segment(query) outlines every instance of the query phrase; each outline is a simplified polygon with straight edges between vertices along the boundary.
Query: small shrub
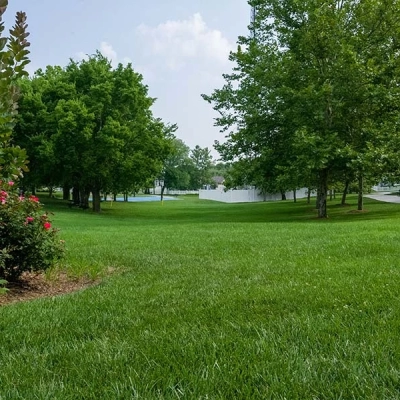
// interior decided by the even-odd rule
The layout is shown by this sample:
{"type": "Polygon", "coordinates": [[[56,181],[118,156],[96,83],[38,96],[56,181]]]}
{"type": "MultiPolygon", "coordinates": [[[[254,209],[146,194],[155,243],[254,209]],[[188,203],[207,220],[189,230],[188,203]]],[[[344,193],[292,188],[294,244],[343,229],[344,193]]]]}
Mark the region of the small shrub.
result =
{"type": "Polygon", "coordinates": [[[34,196],[19,196],[13,188],[13,182],[0,183],[0,279],[15,280],[25,271],[36,271],[45,270],[54,265],[61,259],[64,253],[64,243],[58,239],[57,230],[52,227],[50,217],[48,213],[44,212],[38,198],[34,196]]]}
{"type": "Polygon", "coordinates": [[[4,286],[7,284],[7,281],[2,279],[0,279],[0,295],[2,295],[6,293],[7,293],[8,289],[4,286]]]}

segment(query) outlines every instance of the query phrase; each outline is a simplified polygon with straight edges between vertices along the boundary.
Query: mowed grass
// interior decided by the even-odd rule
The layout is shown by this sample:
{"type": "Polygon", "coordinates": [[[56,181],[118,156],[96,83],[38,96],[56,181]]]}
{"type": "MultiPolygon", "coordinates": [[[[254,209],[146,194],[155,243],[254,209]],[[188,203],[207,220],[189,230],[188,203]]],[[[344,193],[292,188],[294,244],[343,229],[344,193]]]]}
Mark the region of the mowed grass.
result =
{"type": "Polygon", "coordinates": [[[330,202],[330,218],[325,221],[318,220],[314,208],[303,201],[249,204],[222,204],[185,197],[183,200],[158,203],[104,203],[102,215],[67,208],[61,201],[49,201],[45,207],[54,212],[54,224],[59,227],[68,247],[67,265],[70,275],[105,276],[100,285],[72,294],[0,307],[0,399],[400,399],[400,205],[366,200],[366,213],[353,213],[355,198],[351,207],[337,207],[338,200],[330,202]],[[118,272],[107,277],[110,267],[118,272]]]}

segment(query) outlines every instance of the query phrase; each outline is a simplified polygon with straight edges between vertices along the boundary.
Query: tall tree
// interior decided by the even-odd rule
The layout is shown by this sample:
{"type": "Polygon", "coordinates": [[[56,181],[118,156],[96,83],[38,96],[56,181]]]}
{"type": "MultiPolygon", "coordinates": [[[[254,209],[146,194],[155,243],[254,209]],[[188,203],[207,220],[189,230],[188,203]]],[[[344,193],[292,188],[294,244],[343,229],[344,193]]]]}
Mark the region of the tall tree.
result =
{"type": "Polygon", "coordinates": [[[126,192],[139,185],[143,185],[149,179],[157,176],[162,167],[162,162],[169,147],[166,128],[162,121],[153,117],[150,109],[155,100],[148,96],[148,89],[142,82],[142,77],[133,70],[130,64],[126,66],[120,65],[114,70],[106,58],[98,52],[86,60],[79,62],[71,61],[66,68],[49,67],[44,71],[38,71],[33,78],[24,82],[23,100],[19,123],[16,128],[17,136],[22,143],[28,143],[27,147],[36,168],[32,171],[38,178],[33,180],[51,181],[63,186],[68,190],[72,187],[75,201],[79,201],[84,207],[88,206],[89,193],[92,193],[94,211],[100,211],[100,191],[126,192]],[[36,111],[39,115],[38,119],[32,118],[36,111]]]}
{"type": "Polygon", "coordinates": [[[228,141],[219,147],[232,159],[261,159],[269,154],[275,155],[279,149],[284,150],[276,164],[283,173],[304,171],[317,177],[318,197],[318,215],[323,218],[327,216],[326,206],[328,185],[330,178],[338,168],[343,168],[343,158],[349,158],[353,169],[355,165],[361,182],[367,167],[368,152],[382,147],[382,116],[398,111],[398,104],[391,104],[389,100],[398,92],[398,77],[395,73],[398,63],[400,21],[397,17],[400,10],[398,1],[311,0],[305,1],[253,0],[248,2],[257,9],[256,17],[251,27],[252,34],[245,38],[239,38],[239,48],[230,58],[237,63],[233,73],[225,76],[227,83],[221,90],[217,90],[210,96],[204,96],[222,116],[216,121],[228,134],[228,141]],[[287,162],[294,164],[298,168],[287,168],[287,162]]]}
{"type": "MultiPolygon", "coordinates": [[[[165,189],[186,190],[190,188],[190,173],[192,169],[192,163],[189,157],[190,149],[183,141],[173,136],[171,131],[170,144],[170,151],[165,158],[162,171],[159,178],[159,182],[161,182],[161,199],[162,201],[165,189]]],[[[175,132],[176,127],[174,129],[175,132]]]]}
{"type": "Polygon", "coordinates": [[[210,150],[207,147],[203,148],[197,145],[190,151],[190,158],[192,162],[193,166],[193,170],[191,176],[191,186],[193,190],[201,189],[203,186],[211,183],[211,176],[212,158],[210,150]]]}
{"type": "Polygon", "coordinates": [[[55,155],[55,145],[53,135],[57,133],[58,129],[56,115],[56,108],[60,99],[67,101],[72,100],[76,94],[74,86],[66,80],[65,71],[60,67],[53,67],[49,66],[45,69],[36,71],[33,78],[20,80],[21,96],[19,104],[19,113],[14,131],[14,137],[16,142],[26,149],[29,156],[30,171],[25,177],[23,181],[24,186],[29,186],[33,192],[36,186],[42,185],[50,187],[57,185],[64,180],[63,170],[57,166],[57,159],[55,155]]]}

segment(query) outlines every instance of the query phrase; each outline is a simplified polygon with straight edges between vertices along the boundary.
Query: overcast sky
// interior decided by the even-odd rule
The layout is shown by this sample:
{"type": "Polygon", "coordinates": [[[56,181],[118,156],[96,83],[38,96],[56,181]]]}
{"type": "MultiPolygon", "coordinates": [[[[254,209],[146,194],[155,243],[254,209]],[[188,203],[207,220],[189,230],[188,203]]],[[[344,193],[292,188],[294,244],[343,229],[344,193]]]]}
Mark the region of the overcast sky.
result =
{"type": "Polygon", "coordinates": [[[115,64],[131,62],[135,70],[143,75],[145,84],[149,86],[149,95],[158,98],[153,108],[154,115],[161,118],[166,122],[177,123],[179,128],[176,135],[192,148],[196,145],[210,148],[216,156],[213,146],[214,140],[223,140],[223,136],[213,124],[217,115],[210,105],[200,97],[201,93],[209,94],[224,83],[221,74],[230,72],[232,67],[228,59],[229,51],[235,48],[238,35],[247,35],[247,27],[250,17],[250,7],[245,0],[57,0],[10,0],[5,19],[7,27],[11,26],[16,11],[26,11],[28,18],[31,46],[31,57],[30,72],[51,65],[67,66],[70,57],[78,60],[86,54],[92,54],[98,49],[115,64]]]}

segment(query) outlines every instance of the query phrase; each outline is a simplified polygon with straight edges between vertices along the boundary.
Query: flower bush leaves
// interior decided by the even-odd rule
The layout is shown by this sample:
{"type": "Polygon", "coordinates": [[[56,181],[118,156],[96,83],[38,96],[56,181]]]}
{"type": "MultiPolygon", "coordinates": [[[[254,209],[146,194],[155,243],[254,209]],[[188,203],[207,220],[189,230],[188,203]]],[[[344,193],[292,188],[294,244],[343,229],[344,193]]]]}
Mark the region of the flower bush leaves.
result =
{"type": "Polygon", "coordinates": [[[0,279],[6,279],[10,281],[17,279],[24,271],[32,271],[45,270],[54,265],[61,259],[64,253],[64,242],[58,239],[57,229],[52,228],[50,216],[48,213],[44,213],[38,198],[34,196],[21,196],[17,194],[10,182],[0,183],[0,279]]]}
{"type": "Polygon", "coordinates": [[[26,14],[22,12],[16,13],[15,25],[9,31],[9,37],[2,36],[5,29],[3,15],[8,5],[8,0],[0,0],[0,180],[0,293],[4,293],[5,280],[15,280],[25,271],[45,270],[55,264],[63,256],[63,243],[57,239],[57,230],[51,227],[51,222],[48,214],[43,212],[39,199],[35,196],[24,197],[17,194],[14,181],[22,177],[27,168],[26,151],[12,144],[13,128],[18,107],[19,90],[16,85],[18,79],[30,75],[23,69],[30,61],[28,57],[30,44],[27,40],[29,35],[27,31],[26,14]]]}

